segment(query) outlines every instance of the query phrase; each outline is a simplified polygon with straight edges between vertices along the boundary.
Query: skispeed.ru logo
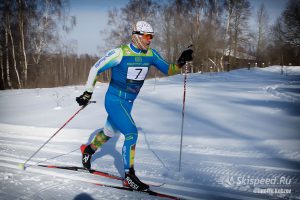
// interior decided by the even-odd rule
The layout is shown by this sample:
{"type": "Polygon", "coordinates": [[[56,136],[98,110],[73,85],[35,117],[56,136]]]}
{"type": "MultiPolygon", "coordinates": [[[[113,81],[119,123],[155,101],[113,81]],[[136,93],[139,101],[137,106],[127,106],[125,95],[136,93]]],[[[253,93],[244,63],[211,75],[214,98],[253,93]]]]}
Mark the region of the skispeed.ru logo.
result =
{"type": "Polygon", "coordinates": [[[254,187],[263,185],[290,185],[291,183],[291,179],[287,178],[284,176],[280,177],[268,178],[258,178],[242,177],[238,177],[237,180],[237,184],[240,185],[253,185],[254,187]]]}
{"type": "Polygon", "coordinates": [[[270,178],[256,178],[248,176],[232,176],[228,175],[222,177],[217,180],[218,183],[226,187],[235,188],[239,188],[244,187],[249,189],[253,192],[255,193],[266,194],[266,193],[271,194],[290,194],[292,191],[292,179],[285,176],[277,176],[270,178]]]}
{"type": "Polygon", "coordinates": [[[266,186],[279,185],[286,186],[291,185],[292,181],[291,178],[288,178],[284,176],[279,177],[267,178],[253,178],[249,176],[231,176],[227,175],[227,176],[222,177],[216,181],[220,184],[232,186],[241,186],[246,185],[255,187],[258,186],[266,186]]]}

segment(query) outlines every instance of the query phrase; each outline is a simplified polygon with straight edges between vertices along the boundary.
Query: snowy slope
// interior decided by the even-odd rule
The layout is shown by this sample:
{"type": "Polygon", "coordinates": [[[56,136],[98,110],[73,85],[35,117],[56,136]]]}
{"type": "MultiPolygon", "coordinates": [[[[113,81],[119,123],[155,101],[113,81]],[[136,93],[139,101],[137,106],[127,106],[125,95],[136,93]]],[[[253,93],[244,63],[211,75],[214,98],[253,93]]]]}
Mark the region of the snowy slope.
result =
{"type": "MultiPolygon", "coordinates": [[[[274,66],[262,69],[257,68],[249,70],[244,69],[221,73],[193,74],[188,75],[182,161],[182,171],[178,173],[178,161],[179,155],[183,82],[182,75],[154,80],[147,80],[133,108],[132,114],[138,127],[139,137],[136,151],[135,168],[140,178],[145,181],[166,184],[154,190],[190,199],[300,199],[300,67],[285,67],[282,75],[280,66],[274,66]]],[[[79,109],[74,98],[82,93],[84,86],[70,86],[61,88],[0,91],[0,176],[1,182],[0,199],[131,199],[153,199],[153,196],[96,186],[91,183],[103,183],[118,184],[120,182],[92,175],[52,169],[42,169],[32,165],[25,171],[19,170],[17,164],[23,162],[72,115],[79,109]]],[[[88,106],[33,158],[31,164],[81,165],[80,144],[90,142],[96,133],[104,124],[107,116],[103,104],[107,84],[98,84],[93,96],[97,103],[88,106]]],[[[92,167],[112,173],[123,175],[121,150],[124,138],[121,134],[106,143],[102,151],[97,152],[93,158],[92,167]]]]}

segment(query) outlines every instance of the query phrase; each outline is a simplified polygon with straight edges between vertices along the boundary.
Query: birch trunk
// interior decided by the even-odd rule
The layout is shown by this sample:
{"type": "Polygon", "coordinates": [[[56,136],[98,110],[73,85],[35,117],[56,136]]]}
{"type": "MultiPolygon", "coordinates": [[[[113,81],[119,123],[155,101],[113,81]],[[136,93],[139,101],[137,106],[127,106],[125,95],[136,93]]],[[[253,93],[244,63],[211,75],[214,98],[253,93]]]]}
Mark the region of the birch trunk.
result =
{"type": "Polygon", "coordinates": [[[9,88],[13,88],[12,87],[10,76],[9,55],[9,51],[8,36],[8,23],[9,25],[8,17],[8,13],[6,13],[6,18],[5,33],[5,38],[6,54],[6,71],[7,83],[9,88]]]}
{"type": "Polygon", "coordinates": [[[224,66],[223,60],[224,58],[225,53],[226,55],[226,50],[228,46],[225,44],[227,44],[226,39],[229,38],[227,39],[231,38],[228,36],[229,32],[230,21],[231,21],[232,16],[232,12],[231,5],[230,5],[228,13],[228,17],[226,25],[226,29],[225,34],[223,38],[224,43],[223,52],[222,54],[220,64],[221,62],[221,67],[222,69],[220,70],[224,71],[225,67],[224,66]]]}
{"type": "Polygon", "coordinates": [[[3,86],[3,90],[5,85],[4,74],[4,67],[3,63],[4,59],[3,56],[3,52],[4,51],[0,50],[0,63],[1,73],[1,77],[3,86]]]}
{"type": "Polygon", "coordinates": [[[20,8],[19,13],[19,25],[21,40],[21,45],[24,61],[23,71],[24,77],[24,86],[26,89],[27,83],[27,75],[28,71],[27,58],[25,46],[25,42],[24,29],[24,17],[23,8],[24,4],[23,0],[19,0],[19,4],[20,8]]]}
{"type": "MultiPolygon", "coordinates": [[[[14,41],[12,35],[11,26],[10,28],[10,23],[8,23],[8,33],[10,37],[11,43],[11,45],[12,49],[11,47],[13,61],[15,73],[16,73],[18,85],[19,88],[22,88],[20,78],[19,73],[17,69],[16,59],[15,54],[14,41]]],[[[8,18],[8,22],[10,21],[9,19],[9,15],[6,17],[8,18]]]]}

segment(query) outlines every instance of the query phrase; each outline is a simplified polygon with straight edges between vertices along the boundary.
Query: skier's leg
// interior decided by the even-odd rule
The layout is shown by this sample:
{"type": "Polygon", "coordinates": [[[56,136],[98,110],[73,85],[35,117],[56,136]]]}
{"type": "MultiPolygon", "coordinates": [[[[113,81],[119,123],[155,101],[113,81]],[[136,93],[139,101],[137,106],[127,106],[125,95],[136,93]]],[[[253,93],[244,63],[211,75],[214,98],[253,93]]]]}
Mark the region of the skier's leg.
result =
{"type": "Polygon", "coordinates": [[[124,169],[125,171],[129,171],[130,168],[134,168],[135,149],[136,143],[138,136],[138,134],[136,133],[131,133],[127,134],[124,134],[125,138],[125,139],[122,150],[123,160],[124,165],[124,169]]]}
{"type": "Polygon", "coordinates": [[[90,169],[91,167],[91,163],[90,163],[92,155],[95,153],[98,148],[102,147],[102,145],[106,143],[110,138],[114,136],[117,131],[110,123],[108,118],[106,123],[103,129],[95,136],[90,145],[83,145],[81,146],[82,156],[82,163],[85,168],[90,169]]]}
{"type": "Polygon", "coordinates": [[[112,126],[113,127],[114,127],[122,133],[125,137],[125,139],[122,152],[124,165],[125,170],[129,170],[130,167],[133,167],[134,164],[135,146],[137,140],[138,134],[136,126],[131,116],[131,111],[133,103],[117,97],[114,97],[112,94],[113,97],[108,98],[107,96],[105,104],[106,105],[106,109],[109,115],[108,120],[112,126]]]}
{"type": "Polygon", "coordinates": [[[117,133],[117,130],[113,127],[109,121],[109,116],[104,127],[94,138],[91,143],[91,146],[95,151],[104,144],[117,133]]]}
{"type": "Polygon", "coordinates": [[[124,185],[129,186],[137,190],[145,190],[149,188],[149,186],[140,181],[135,175],[134,166],[135,148],[138,136],[138,132],[134,121],[131,116],[131,112],[133,104],[133,101],[128,101],[112,95],[108,98],[107,94],[105,103],[107,112],[108,112],[110,121],[112,125],[118,129],[125,137],[124,143],[122,151],[124,165],[125,175],[124,185]]]}

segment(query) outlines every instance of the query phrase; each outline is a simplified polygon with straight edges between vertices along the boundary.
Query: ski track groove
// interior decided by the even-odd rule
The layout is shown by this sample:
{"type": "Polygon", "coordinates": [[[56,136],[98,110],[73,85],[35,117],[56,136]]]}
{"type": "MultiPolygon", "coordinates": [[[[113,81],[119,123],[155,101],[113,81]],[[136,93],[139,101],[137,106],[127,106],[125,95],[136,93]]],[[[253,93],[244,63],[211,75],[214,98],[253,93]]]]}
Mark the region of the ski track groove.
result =
{"type": "MultiPolygon", "coordinates": [[[[189,199],[193,200],[204,195],[204,198],[207,194],[207,189],[202,189],[200,188],[194,189],[182,186],[182,184],[178,185],[167,185],[163,187],[163,189],[174,190],[179,193],[178,194],[174,194],[166,192],[163,192],[171,195],[175,195],[185,199],[189,199]],[[189,196],[185,194],[183,194],[187,192],[192,196],[189,196]]],[[[25,170],[29,172],[40,173],[38,174],[53,176],[65,179],[67,179],[75,181],[82,181],[86,183],[90,183],[94,184],[99,182],[98,181],[86,178],[82,176],[78,177],[78,174],[68,173],[60,173],[60,170],[57,170],[57,172],[53,170],[46,170],[35,167],[30,167],[25,170]]],[[[251,194],[250,196],[245,196],[245,192],[227,191],[228,192],[220,191],[213,191],[212,194],[214,195],[210,195],[208,196],[222,197],[232,199],[238,199],[242,198],[248,200],[255,200],[260,199],[262,198],[258,198],[251,194]]],[[[17,165],[17,163],[13,163],[9,162],[11,163],[0,163],[0,166],[9,168],[14,169],[19,169],[17,165]]],[[[105,178],[103,178],[100,183],[117,185],[121,185],[119,181],[105,180],[105,178]]],[[[162,192],[164,191],[159,191],[159,189],[156,189],[157,191],[162,192]]],[[[149,195],[144,195],[147,196],[149,195]]]]}
{"type": "MultiPolygon", "coordinates": [[[[98,183],[109,184],[113,185],[122,186],[120,181],[116,181],[111,179],[101,178],[103,177],[97,177],[102,180],[100,182],[89,178],[87,178],[77,173],[69,173],[65,171],[59,170],[50,170],[44,169],[37,167],[32,166],[27,168],[26,171],[31,172],[38,173],[40,174],[53,176],[61,178],[68,179],[76,181],[81,181],[87,183],[97,184],[98,183]],[[60,173],[60,172],[64,172],[65,173],[60,173]]],[[[11,163],[5,162],[7,163],[0,163],[0,166],[4,167],[9,168],[20,170],[18,167],[17,163],[11,163]]],[[[176,194],[177,197],[177,195],[183,197],[181,198],[190,199],[194,199],[194,198],[182,195],[176,194]]],[[[177,187],[173,186],[177,190],[181,188],[181,192],[186,190],[182,190],[182,187],[177,187]]],[[[194,190],[192,192],[196,193],[198,192],[194,190]]],[[[169,193],[165,193],[171,195],[173,195],[169,193]]],[[[171,189],[173,189],[172,186],[171,189]]],[[[188,188],[187,188],[187,189],[191,190],[188,188]]]]}
{"type": "MultiPolygon", "coordinates": [[[[35,151],[39,146],[40,145],[28,143],[21,141],[10,141],[8,142],[4,139],[1,140],[6,143],[4,143],[0,142],[1,146],[1,148],[10,146],[21,149],[22,151],[25,149],[35,151]]],[[[50,141],[52,142],[45,146],[45,148],[41,151],[44,153],[51,153],[66,154],[71,151],[68,149],[63,149],[61,148],[61,144],[53,143],[58,141],[50,141]]],[[[250,163],[244,166],[250,166],[258,168],[264,168],[262,169],[269,168],[267,169],[289,170],[288,168],[279,167],[265,166],[257,166],[250,163]]],[[[153,154],[153,152],[146,146],[148,145],[140,145],[138,148],[143,151],[148,151],[152,153],[153,154]]],[[[173,150],[161,148],[156,148],[156,153],[160,151],[171,151],[173,150]]],[[[73,152],[72,155],[77,156],[81,156],[81,152],[73,152]]],[[[116,148],[121,149],[122,147],[121,141],[120,143],[119,141],[116,147],[116,148]]],[[[136,161],[142,164],[148,164],[150,163],[140,161],[136,161]]],[[[82,142],[83,141],[79,142],[78,142],[78,147],[82,142]]],[[[153,155],[153,156],[157,157],[157,153],[156,155],[153,155]]],[[[165,163],[161,165],[166,165],[166,161],[165,163]]],[[[300,172],[300,170],[294,170],[299,172],[300,172]]],[[[189,152],[184,153],[187,154],[191,152],[189,152]]],[[[77,144],[74,144],[75,147],[77,144]]],[[[194,155],[198,155],[200,154],[196,154],[194,155]]],[[[103,159],[107,159],[109,158],[105,158],[103,159]]],[[[16,149],[13,150],[16,151],[16,149]]],[[[241,163],[240,166],[242,165],[241,163]]],[[[289,169],[292,170],[294,169],[289,169]]]]}
{"type": "MultiPolygon", "coordinates": [[[[204,186],[201,184],[192,184],[186,183],[186,185],[183,181],[183,183],[179,183],[178,185],[172,185],[167,183],[167,185],[163,187],[168,189],[175,190],[179,190],[182,192],[197,193],[200,191],[198,190],[203,190],[202,193],[205,190],[201,189],[204,186]]],[[[224,173],[229,174],[234,177],[241,175],[245,176],[244,172],[246,171],[234,171],[230,171],[230,169],[224,171],[224,167],[223,169],[222,167],[223,171],[221,170],[217,173],[216,174],[217,169],[213,170],[210,168],[204,170],[205,173],[209,172],[209,174],[216,175],[215,177],[220,177],[220,175],[224,175],[224,173]]],[[[22,160],[18,159],[12,159],[8,157],[4,158],[5,157],[0,157],[0,159],[5,161],[8,162],[22,162],[22,160]]],[[[265,177],[267,176],[263,176],[264,171],[259,174],[255,174],[255,171],[248,171],[246,174],[249,174],[253,176],[253,174],[258,175],[254,177],[265,177]]],[[[1,166],[8,167],[16,169],[18,169],[17,164],[14,166],[7,164],[0,163],[1,166]]],[[[274,176],[274,174],[270,174],[266,177],[274,176]]],[[[59,176],[59,177],[66,178],[64,174],[63,176],[59,176]]],[[[297,181],[299,184],[299,177],[297,177],[297,181]]],[[[230,196],[231,198],[235,195],[231,194],[230,196]]],[[[226,195],[224,194],[220,195],[225,197],[226,195]]],[[[282,175],[280,174],[276,174],[275,176],[282,175]]],[[[47,175],[47,172],[43,173],[47,175]]],[[[245,196],[243,196],[243,199],[245,199],[245,196]]],[[[77,180],[81,180],[79,179],[74,179],[77,180]]],[[[90,181],[90,179],[87,180],[90,181]]],[[[220,184],[219,187],[221,186],[220,184]]]]}
{"type": "MultiPolygon", "coordinates": [[[[267,172],[264,168],[266,167],[247,166],[246,164],[242,170],[241,166],[230,166],[222,164],[218,166],[215,163],[213,168],[211,165],[205,166],[204,164],[197,172],[199,176],[207,174],[211,176],[211,182],[216,181],[225,174],[230,175],[234,177],[240,176],[259,177],[272,177],[276,176],[278,177],[287,175],[287,173],[290,174],[290,172],[285,172],[285,173],[278,171],[285,169],[283,168],[276,169],[266,168],[271,171],[267,172]]],[[[24,142],[18,142],[14,144],[10,143],[9,146],[12,147],[19,148],[23,151],[25,149],[34,151],[38,147],[32,147],[32,144],[24,142]]],[[[65,150],[59,150],[55,147],[58,147],[57,144],[51,144],[43,150],[43,153],[58,153],[62,154],[66,152],[65,150]]],[[[297,183],[299,183],[299,176],[294,175],[294,177],[291,173],[292,180],[297,183]]],[[[71,156],[76,156],[80,157],[82,153],[78,152],[73,152],[71,156]]],[[[47,161],[47,158],[43,159],[39,158],[38,160],[34,159],[34,161],[39,162],[47,161]]],[[[149,165],[149,162],[142,162],[140,161],[136,164],[143,165],[149,165]]],[[[6,154],[10,159],[16,156],[13,154],[6,154]]],[[[109,157],[103,157],[100,159],[109,160],[113,159],[109,157]]],[[[24,160],[28,157],[24,156],[18,156],[17,159],[23,158],[24,160]]],[[[58,162],[56,158],[55,160],[56,164],[58,162]]],[[[141,177],[145,176],[143,173],[141,177]]],[[[3,144],[1,147],[5,147],[3,144]]],[[[155,162],[151,162],[152,165],[155,162]]],[[[59,162],[62,164],[64,162],[59,162]]],[[[145,150],[146,148],[142,149],[145,150]]]]}

